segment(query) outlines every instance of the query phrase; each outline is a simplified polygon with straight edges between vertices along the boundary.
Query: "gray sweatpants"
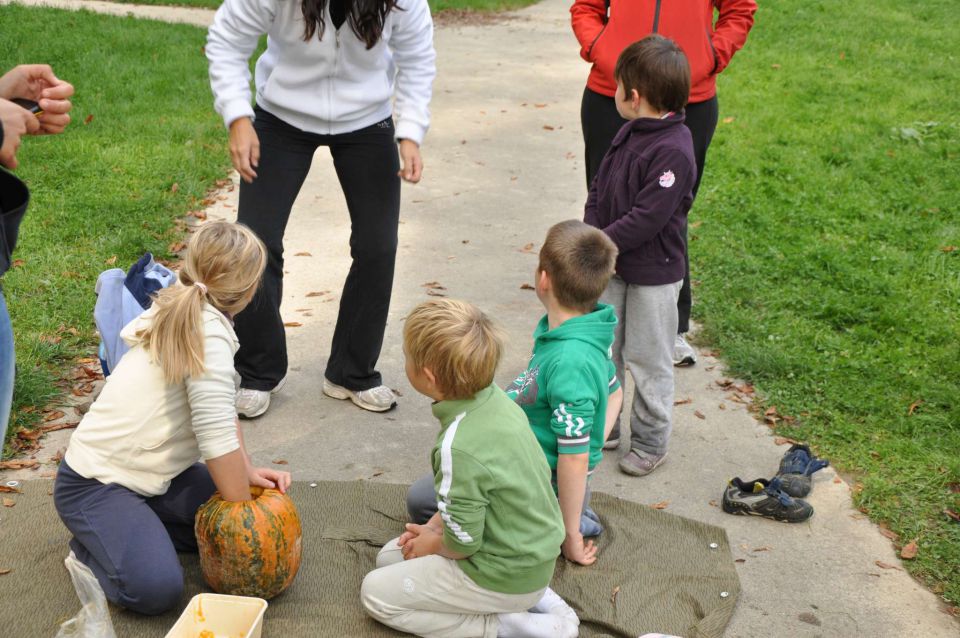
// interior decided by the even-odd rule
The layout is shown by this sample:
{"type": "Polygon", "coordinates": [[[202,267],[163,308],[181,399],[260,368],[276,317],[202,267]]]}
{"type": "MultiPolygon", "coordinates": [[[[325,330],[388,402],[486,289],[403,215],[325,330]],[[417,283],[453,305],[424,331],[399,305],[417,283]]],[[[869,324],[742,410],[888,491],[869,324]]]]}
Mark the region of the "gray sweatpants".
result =
{"type": "MultiPolygon", "coordinates": [[[[631,448],[658,455],[666,453],[671,432],[674,394],[674,371],[672,356],[678,318],[677,304],[682,281],[667,285],[651,286],[628,284],[615,274],[599,301],[613,306],[618,317],[613,348],[613,357],[618,378],[623,384],[625,368],[629,369],[635,386],[631,412],[631,448]]],[[[619,418],[614,432],[619,432],[619,418]]]]}

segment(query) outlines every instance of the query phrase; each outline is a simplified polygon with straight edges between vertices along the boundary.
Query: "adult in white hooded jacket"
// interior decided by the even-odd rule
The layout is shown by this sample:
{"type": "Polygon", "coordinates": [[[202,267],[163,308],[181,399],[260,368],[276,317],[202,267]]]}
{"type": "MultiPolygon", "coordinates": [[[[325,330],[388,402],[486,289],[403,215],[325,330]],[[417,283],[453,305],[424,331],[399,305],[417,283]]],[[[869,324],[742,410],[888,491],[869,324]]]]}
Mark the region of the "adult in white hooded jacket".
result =
{"type": "Polygon", "coordinates": [[[426,0],[224,0],[209,31],[206,52],[216,108],[229,130],[232,161],[241,176],[238,220],[252,228],[267,246],[269,257],[260,292],[235,325],[241,345],[235,361],[242,383],[236,399],[239,414],[251,418],[264,413],[287,372],[285,332],[279,309],[282,296],[283,236],[290,212],[319,146],[329,147],[351,218],[351,267],[344,286],[323,385],[324,392],[333,398],[348,399],[367,410],[386,411],[395,405],[395,398],[376,369],[384,334],[394,274],[400,202],[400,177],[413,184],[420,180],[423,166],[419,149],[429,125],[429,104],[435,72],[432,19],[426,0]],[[255,104],[250,89],[249,60],[261,35],[267,34],[267,49],[255,63],[255,104]]]}

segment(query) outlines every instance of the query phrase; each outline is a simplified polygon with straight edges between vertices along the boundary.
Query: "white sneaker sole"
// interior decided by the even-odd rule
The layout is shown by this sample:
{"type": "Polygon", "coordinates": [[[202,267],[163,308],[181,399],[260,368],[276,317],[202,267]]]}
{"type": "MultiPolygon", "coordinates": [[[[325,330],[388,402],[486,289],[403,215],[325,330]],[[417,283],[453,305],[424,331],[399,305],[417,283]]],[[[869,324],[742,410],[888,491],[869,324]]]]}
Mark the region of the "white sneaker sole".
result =
{"type": "Polygon", "coordinates": [[[358,394],[324,379],[323,388],[324,394],[332,398],[340,400],[349,400],[359,407],[366,410],[374,412],[385,412],[390,410],[397,406],[396,400],[386,407],[365,402],[360,398],[358,394]]]}

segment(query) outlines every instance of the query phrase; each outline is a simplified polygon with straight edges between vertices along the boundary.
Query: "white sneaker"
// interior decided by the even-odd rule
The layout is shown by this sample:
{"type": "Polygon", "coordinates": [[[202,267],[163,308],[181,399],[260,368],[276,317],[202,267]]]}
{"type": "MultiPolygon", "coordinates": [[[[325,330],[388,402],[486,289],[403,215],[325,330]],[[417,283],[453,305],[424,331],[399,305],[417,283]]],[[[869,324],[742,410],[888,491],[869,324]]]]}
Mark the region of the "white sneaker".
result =
{"type": "Polygon", "coordinates": [[[396,396],[392,390],[384,385],[360,391],[353,391],[335,384],[324,378],[323,391],[329,397],[342,400],[349,399],[356,405],[367,410],[377,412],[385,412],[397,406],[396,396]]]}
{"type": "Polygon", "coordinates": [[[579,634],[579,626],[562,616],[546,613],[518,612],[520,613],[503,613],[497,614],[498,622],[497,638],[576,638],[579,634]]]}
{"type": "Polygon", "coordinates": [[[673,364],[676,366],[691,366],[695,364],[697,360],[695,351],[686,341],[683,334],[677,334],[675,341],[673,356],[673,364]]]}
{"type": "Polygon", "coordinates": [[[533,613],[548,614],[558,615],[579,627],[580,621],[574,609],[553,590],[548,587],[545,591],[540,601],[532,608],[529,611],[533,613]]]}
{"type": "Polygon", "coordinates": [[[271,391],[263,391],[246,388],[242,388],[237,392],[236,399],[236,408],[239,416],[249,419],[255,418],[265,413],[269,407],[272,394],[279,392],[284,385],[286,378],[284,377],[280,381],[271,391]]]}

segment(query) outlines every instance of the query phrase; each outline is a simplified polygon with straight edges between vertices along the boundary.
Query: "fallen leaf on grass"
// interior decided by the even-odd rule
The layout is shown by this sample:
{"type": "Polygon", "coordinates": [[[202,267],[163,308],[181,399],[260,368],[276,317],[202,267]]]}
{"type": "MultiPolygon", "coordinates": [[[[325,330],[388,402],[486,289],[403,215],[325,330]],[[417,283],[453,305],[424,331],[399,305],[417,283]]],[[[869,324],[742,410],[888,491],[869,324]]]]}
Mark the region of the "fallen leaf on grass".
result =
{"type": "Polygon", "coordinates": [[[698,220],[692,223],[691,222],[690,227],[695,229],[700,227],[703,223],[703,220],[698,220]]]}
{"type": "Polygon", "coordinates": [[[272,461],[273,464],[280,465],[288,465],[288,461],[284,459],[277,459],[272,461]]]}
{"type": "Polygon", "coordinates": [[[94,117],[94,115],[92,114],[88,114],[86,118],[84,119],[84,123],[85,125],[89,124],[93,121],[94,117]]]}
{"type": "Polygon", "coordinates": [[[775,70],[779,70],[781,67],[781,65],[777,63],[773,63],[772,65],[771,63],[771,68],[775,70]]]}
{"type": "Polygon", "coordinates": [[[31,431],[22,429],[17,432],[17,438],[23,440],[34,441],[38,439],[43,435],[43,431],[38,429],[31,431]]]}
{"type": "Polygon", "coordinates": [[[11,263],[11,268],[17,268],[23,266],[26,262],[22,259],[16,259],[11,263]]]}
{"type": "Polygon", "coordinates": [[[3,506],[9,508],[13,507],[16,505],[16,501],[13,499],[7,497],[3,497],[2,502],[3,506]]]}
{"type": "Polygon", "coordinates": [[[722,120],[724,124],[729,124],[734,122],[735,121],[735,117],[731,116],[730,116],[723,118],[723,120],[722,120]]]}
{"type": "Polygon", "coordinates": [[[611,599],[611,603],[616,606],[616,602],[617,596],[621,589],[619,585],[614,587],[612,591],[611,599]]]}
{"type": "Polygon", "coordinates": [[[22,493],[22,491],[16,487],[4,485],[0,485],[0,493],[22,493]]]}
{"type": "Polygon", "coordinates": [[[960,513],[955,512],[949,509],[944,509],[944,514],[945,514],[949,517],[955,521],[960,522],[960,513]]]}
{"type": "Polygon", "coordinates": [[[957,246],[950,245],[948,246],[944,246],[940,248],[941,251],[945,253],[952,253],[958,250],[957,246]]]}
{"type": "Polygon", "coordinates": [[[170,193],[174,193],[178,192],[179,188],[179,184],[175,182],[176,183],[173,183],[170,189],[170,193]]]}
{"type": "Polygon", "coordinates": [[[0,470],[32,469],[38,466],[39,462],[33,459],[29,459],[25,460],[12,460],[0,462],[0,470]]]}
{"type": "Polygon", "coordinates": [[[188,215],[193,217],[201,221],[207,220],[207,213],[202,210],[195,210],[188,212],[188,215]]]}
{"type": "Polygon", "coordinates": [[[898,567],[882,561],[876,560],[875,564],[882,569],[891,569],[901,571],[903,571],[898,567]]]}
{"type": "Polygon", "coordinates": [[[923,403],[923,399],[919,399],[910,404],[908,411],[906,415],[911,416],[919,406],[923,403]]]}
{"type": "Polygon", "coordinates": [[[705,420],[706,418],[704,414],[698,410],[696,410],[693,415],[702,420],[705,420]]]}
{"type": "Polygon", "coordinates": [[[302,251],[303,252],[298,252],[293,256],[299,256],[312,257],[312,255],[310,252],[302,251]]]}
{"type": "Polygon", "coordinates": [[[186,248],[186,244],[183,242],[174,242],[168,246],[168,251],[171,253],[177,253],[181,252],[186,248]]]}
{"type": "Polygon", "coordinates": [[[682,399],[673,401],[675,406],[679,405],[682,405],[692,403],[692,398],[687,397],[687,398],[682,399]]]}
{"type": "Polygon", "coordinates": [[[776,415],[777,413],[777,409],[775,405],[770,407],[763,413],[767,416],[776,415]]]}
{"type": "Polygon", "coordinates": [[[650,508],[658,510],[662,510],[667,508],[671,502],[668,500],[663,500],[665,501],[658,502],[654,504],[650,505],[650,508]]]}
{"type": "Polygon", "coordinates": [[[534,286],[528,283],[525,283],[520,286],[521,291],[522,290],[535,290],[534,286]]]}
{"type": "Polygon", "coordinates": [[[901,559],[908,560],[914,559],[917,555],[918,551],[918,546],[915,538],[902,548],[900,554],[901,559]]]}
{"type": "Polygon", "coordinates": [[[57,410],[48,413],[44,416],[43,421],[48,422],[59,419],[65,416],[64,412],[57,410]]]}
{"type": "Polygon", "coordinates": [[[292,321],[288,322],[284,322],[283,326],[288,327],[301,327],[303,323],[292,321]]]}

